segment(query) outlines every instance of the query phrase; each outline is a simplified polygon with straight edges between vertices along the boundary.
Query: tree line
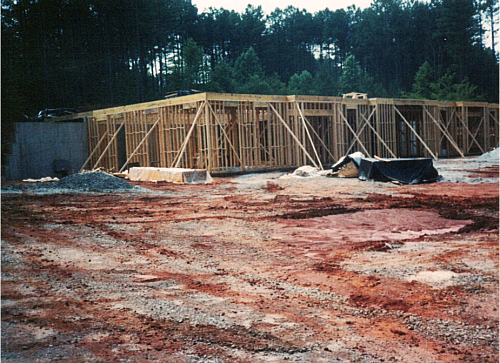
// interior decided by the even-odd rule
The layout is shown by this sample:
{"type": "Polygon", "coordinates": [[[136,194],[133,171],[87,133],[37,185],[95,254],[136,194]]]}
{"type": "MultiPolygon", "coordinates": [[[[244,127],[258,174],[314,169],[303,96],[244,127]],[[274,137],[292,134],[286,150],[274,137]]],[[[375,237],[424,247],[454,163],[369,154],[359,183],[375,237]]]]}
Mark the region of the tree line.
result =
{"type": "Polygon", "coordinates": [[[249,6],[241,13],[220,8],[201,12],[188,0],[2,0],[2,127],[46,108],[71,107],[82,111],[160,99],[170,91],[196,89],[202,91],[235,93],[328,95],[335,96],[354,91],[368,93],[369,97],[401,97],[498,102],[498,62],[493,31],[498,13],[498,0],[433,0],[426,2],[411,0],[374,0],[370,7],[362,10],[354,6],[337,10],[326,9],[313,14],[291,6],[266,15],[260,7],[249,6]]]}

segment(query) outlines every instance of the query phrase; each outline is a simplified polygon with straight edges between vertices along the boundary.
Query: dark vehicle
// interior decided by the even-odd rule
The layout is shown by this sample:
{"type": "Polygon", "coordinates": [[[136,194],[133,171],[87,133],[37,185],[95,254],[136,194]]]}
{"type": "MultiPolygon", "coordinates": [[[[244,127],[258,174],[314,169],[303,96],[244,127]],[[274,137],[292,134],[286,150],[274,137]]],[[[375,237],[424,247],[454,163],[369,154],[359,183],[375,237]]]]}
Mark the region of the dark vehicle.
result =
{"type": "Polygon", "coordinates": [[[43,121],[46,119],[69,115],[72,114],[77,113],[77,110],[72,108],[58,108],[56,109],[49,109],[41,110],[38,114],[37,116],[25,116],[28,120],[33,121],[43,121]]]}

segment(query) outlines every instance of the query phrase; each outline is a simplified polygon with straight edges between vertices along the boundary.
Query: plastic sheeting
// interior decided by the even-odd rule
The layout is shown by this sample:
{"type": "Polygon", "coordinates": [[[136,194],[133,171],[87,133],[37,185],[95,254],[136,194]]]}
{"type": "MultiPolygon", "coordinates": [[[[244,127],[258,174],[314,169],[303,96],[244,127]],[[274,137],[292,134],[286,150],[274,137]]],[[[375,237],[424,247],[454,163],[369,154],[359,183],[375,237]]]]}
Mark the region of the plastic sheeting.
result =
{"type": "Polygon", "coordinates": [[[129,171],[128,176],[131,181],[165,181],[175,183],[211,183],[213,180],[209,173],[206,169],[196,169],[174,168],[137,167],[132,167],[129,171]]]}
{"type": "Polygon", "coordinates": [[[360,164],[362,159],[366,156],[360,152],[356,152],[351,154],[350,154],[341,158],[338,162],[331,167],[332,171],[332,172],[336,172],[342,168],[344,166],[353,161],[358,168],[360,164]]]}
{"type": "Polygon", "coordinates": [[[324,176],[329,174],[332,172],[329,170],[320,170],[317,168],[312,166],[306,165],[301,167],[300,167],[290,174],[286,174],[281,176],[280,179],[299,178],[308,178],[324,176]]]}
{"type": "Polygon", "coordinates": [[[433,165],[433,160],[429,158],[415,159],[390,159],[386,161],[382,161],[375,159],[367,158],[363,158],[360,163],[359,170],[359,179],[364,180],[387,181],[393,181],[405,184],[414,184],[439,181],[440,177],[438,172],[433,165]]]}

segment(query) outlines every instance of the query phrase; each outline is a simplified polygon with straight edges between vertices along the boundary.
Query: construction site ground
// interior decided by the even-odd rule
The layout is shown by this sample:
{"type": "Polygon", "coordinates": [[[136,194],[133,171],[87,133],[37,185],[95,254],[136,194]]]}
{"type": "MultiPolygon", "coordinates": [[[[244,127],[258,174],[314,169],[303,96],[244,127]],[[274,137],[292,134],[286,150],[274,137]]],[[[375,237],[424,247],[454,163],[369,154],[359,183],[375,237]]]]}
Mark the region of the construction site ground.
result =
{"type": "MultiPolygon", "coordinates": [[[[213,184],[132,183],[147,189],[112,193],[2,193],[2,362],[388,362],[499,362],[499,280],[498,179],[483,183],[449,182],[403,186],[394,184],[328,177],[279,179],[279,172],[215,178],[213,184]]],[[[470,178],[498,178],[498,165],[469,172],[470,178]]]]}

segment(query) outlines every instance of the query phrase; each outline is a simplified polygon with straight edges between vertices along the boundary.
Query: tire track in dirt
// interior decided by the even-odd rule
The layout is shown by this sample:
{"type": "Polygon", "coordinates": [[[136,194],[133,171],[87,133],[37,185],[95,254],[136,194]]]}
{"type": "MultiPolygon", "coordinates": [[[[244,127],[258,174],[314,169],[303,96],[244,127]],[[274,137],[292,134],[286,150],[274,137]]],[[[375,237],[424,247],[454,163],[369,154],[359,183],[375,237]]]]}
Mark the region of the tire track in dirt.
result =
{"type": "MultiPolygon", "coordinates": [[[[493,224],[455,232],[404,239],[401,244],[388,247],[383,240],[361,241],[348,234],[342,242],[332,243],[327,234],[307,240],[307,236],[293,233],[330,216],[352,216],[362,210],[402,209],[433,212],[460,221],[498,216],[494,199],[433,198],[424,193],[405,197],[332,198],[277,197],[266,191],[258,196],[241,193],[231,198],[209,194],[186,196],[87,196],[3,197],[2,238],[6,242],[2,278],[2,322],[12,331],[35,326],[51,333],[39,339],[26,339],[25,344],[10,341],[1,348],[12,357],[44,351],[62,355],[75,348],[75,361],[132,359],[139,361],[161,360],[218,359],[237,362],[277,359],[360,361],[404,360],[421,361],[494,361],[498,356],[498,321],[491,313],[492,306],[498,305],[498,275],[493,261],[490,269],[481,270],[473,256],[480,251],[481,260],[494,261],[499,252],[493,241],[499,235],[493,224]],[[377,261],[391,260],[404,264],[404,256],[410,256],[418,268],[448,269],[460,276],[480,275],[477,285],[465,284],[446,288],[389,276],[376,265],[377,261]],[[288,224],[289,228],[273,238],[278,225],[288,224]],[[465,239],[469,248],[463,250],[455,241],[465,239]],[[446,215],[446,204],[453,206],[453,214],[446,215]],[[429,248],[441,247],[435,255],[429,248]],[[477,310],[475,304],[486,304],[477,310]]],[[[194,190],[183,187],[182,194],[194,190]]],[[[279,194],[287,190],[272,189],[279,194]]]]}

